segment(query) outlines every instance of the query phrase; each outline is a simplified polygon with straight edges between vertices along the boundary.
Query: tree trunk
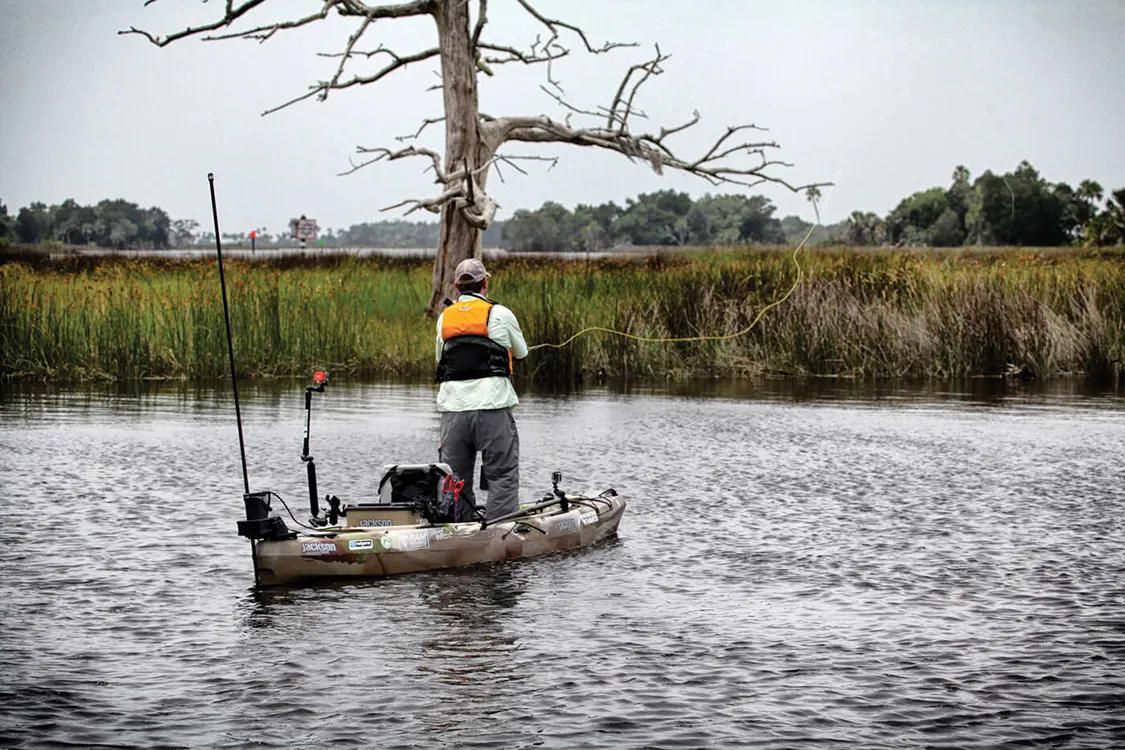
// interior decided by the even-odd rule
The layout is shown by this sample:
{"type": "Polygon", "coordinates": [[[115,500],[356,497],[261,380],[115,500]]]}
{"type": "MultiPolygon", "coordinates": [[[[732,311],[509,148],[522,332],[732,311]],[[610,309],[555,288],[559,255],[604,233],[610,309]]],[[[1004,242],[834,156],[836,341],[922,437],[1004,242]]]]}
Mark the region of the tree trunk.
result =
{"type": "MultiPolygon", "coordinates": [[[[439,0],[435,18],[438,28],[443,85],[446,137],[444,169],[448,175],[467,165],[471,171],[480,164],[480,140],[478,130],[478,97],[476,83],[476,65],[471,50],[469,3],[465,0],[439,0]]],[[[433,275],[432,296],[425,312],[434,317],[443,310],[445,299],[454,299],[453,274],[457,265],[468,257],[481,257],[481,232],[467,221],[456,202],[449,202],[442,208],[439,241],[433,275]]],[[[478,179],[482,187],[484,182],[482,174],[478,179]]],[[[444,189],[455,186],[449,183],[444,189]]]]}

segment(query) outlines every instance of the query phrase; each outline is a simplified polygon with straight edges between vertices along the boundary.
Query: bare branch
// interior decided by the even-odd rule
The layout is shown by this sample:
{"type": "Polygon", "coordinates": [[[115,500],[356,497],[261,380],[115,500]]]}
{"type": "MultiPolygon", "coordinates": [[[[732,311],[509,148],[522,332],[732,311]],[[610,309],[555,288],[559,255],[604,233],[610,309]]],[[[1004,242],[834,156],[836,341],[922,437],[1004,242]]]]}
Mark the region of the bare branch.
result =
{"type": "Polygon", "coordinates": [[[716,153],[721,145],[733,134],[745,129],[767,130],[752,124],[727,127],[727,132],[722,136],[712,145],[711,149],[693,164],[697,166],[712,161],[721,159],[739,150],[746,148],[778,147],[778,145],[772,142],[766,143],[748,144],[744,144],[716,153]]]}
{"type": "Polygon", "coordinates": [[[633,161],[644,160],[659,175],[666,167],[696,175],[715,185],[728,184],[751,186],[773,181],[795,191],[805,189],[810,186],[795,186],[769,172],[770,168],[792,165],[769,157],[769,151],[780,147],[775,141],[734,141],[732,137],[746,130],[765,130],[751,123],[729,127],[696,159],[686,159],[677,154],[667,142],[670,137],[688,130],[700,122],[700,112],[693,111],[691,118],[680,124],[669,127],[662,126],[657,132],[634,133],[630,127],[631,119],[645,116],[636,106],[637,94],[646,81],[663,72],[661,64],[670,57],[656,47],[654,57],[627,69],[609,106],[593,110],[576,106],[543,85],[541,89],[567,111],[565,122],[561,123],[546,116],[493,118],[482,115],[479,128],[481,139],[495,151],[505,142],[563,143],[594,147],[618,153],[633,161]],[[576,127],[569,122],[573,114],[605,121],[601,127],[576,127]]]}
{"type": "Polygon", "coordinates": [[[409,55],[400,56],[388,50],[381,50],[391,55],[392,61],[380,70],[370,76],[354,76],[348,81],[341,83],[335,80],[318,84],[321,100],[325,99],[329,90],[345,89],[352,86],[370,84],[382,79],[389,74],[412,63],[438,56],[440,52],[439,48],[436,47],[409,55]]]}
{"type": "Polygon", "coordinates": [[[537,20],[546,26],[551,33],[550,39],[545,43],[544,47],[551,46],[559,37],[559,28],[566,29],[576,34],[582,41],[588,52],[596,54],[604,53],[617,48],[638,46],[634,43],[605,42],[601,47],[594,48],[590,43],[584,31],[577,26],[554,19],[547,18],[540,13],[526,0],[516,0],[524,9],[537,20]]]}
{"type": "Polygon", "coordinates": [[[202,37],[203,41],[213,41],[236,38],[254,39],[262,44],[279,31],[300,27],[315,21],[324,19],[333,5],[332,0],[326,0],[320,12],[296,20],[264,25],[242,31],[228,33],[219,35],[202,37]]]}
{"type": "Polygon", "coordinates": [[[435,213],[440,213],[442,206],[447,203],[457,198],[461,192],[461,188],[453,188],[436,197],[424,199],[407,199],[379,210],[383,211],[387,211],[407,205],[414,204],[404,215],[408,215],[419,209],[423,209],[435,213]]]}
{"type": "MultiPolygon", "coordinates": [[[[344,51],[341,56],[340,63],[336,71],[328,86],[333,87],[337,85],[356,42],[362,37],[373,20],[370,16],[364,18],[356,32],[350,36],[344,51]]],[[[394,58],[397,56],[387,50],[376,49],[376,52],[381,51],[386,51],[394,58]]],[[[369,60],[372,55],[368,55],[369,60]]]]}
{"type": "Polygon", "coordinates": [[[785,162],[768,158],[766,149],[779,148],[776,142],[743,143],[723,149],[722,145],[732,133],[755,126],[737,126],[729,129],[698,159],[687,160],[675,155],[663,140],[668,136],[687,129],[699,121],[698,114],[687,123],[671,128],[665,128],[657,135],[647,134],[633,135],[618,128],[574,128],[544,117],[511,117],[482,122],[482,129],[494,128],[501,142],[512,141],[543,143],[564,143],[601,148],[621,154],[632,160],[644,160],[659,174],[667,167],[699,176],[714,185],[735,184],[750,187],[766,182],[778,183],[794,191],[806,189],[809,185],[795,186],[789,182],[768,172],[771,167],[792,166],[785,162]],[[755,161],[747,165],[726,164],[723,159],[737,154],[756,157],[755,161]]]}
{"type": "Polygon", "coordinates": [[[321,87],[319,85],[310,87],[310,90],[303,94],[293,98],[282,104],[263,111],[261,116],[266,116],[286,108],[294,104],[314,96],[320,91],[321,87]]]}
{"type": "Polygon", "coordinates": [[[510,46],[487,43],[479,43],[478,49],[507,53],[508,57],[482,57],[485,62],[493,64],[501,64],[513,62],[520,62],[526,64],[548,63],[569,55],[569,50],[556,45],[551,48],[539,53],[533,51],[529,54],[510,46]]]}
{"type": "Polygon", "coordinates": [[[693,110],[693,115],[690,120],[682,125],[671,128],[661,128],[661,132],[657,139],[657,142],[661,142],[666,136],[674,134],[691,127],[700,121],[701,118],[698,110],[693,110]]]}
{"type": "Polygon", "coordinates": [[[410,205],[404,216],[420,209],[439,214],[443,206],[448,205],[459,211],[468,223],[481,230],[487,229],[493,220],[499,204],[480,187],[478,179],[494,166],[498,167],[500,163],[508,164],[521,173],[526,174],[516,161],[548,161],[552,169],[557,162],[557,157],[506,155],[497,154],[473,169],[464,160],[460,167],[446,174],[441,173],[437,156],[428,150],[411,148],[395,152],[385,149],[357,149],[362,153],[375,153],[375,157],[353,167],[345,175],[377,161],[387,161],[414,155],[426,155],[432,157],[437,175],[436,182],[444,183],[446,187],[440,195],[422,199],[414,198],[405,200],[380,210],[386,211],[410,205]]]}
{"type": "MultiPolygon", "coordinates": [[[[434,48],[410,55],[401,56],[381,46],[370,52],[355,52],[354,47],[373,21],[380,19],[432,14],[436,8],[436,0],[415,0],[398,4],[370,6],[360,0],[322,0],[322,8],[317,12],[295,20],[265,24],[230,32],[202,37],[204,41],[211,41],[236,38],[253,39],[263,43],[279,31],[297,28],[325,18],[333,7],[340,16],[362,17],[362,21],[358,29],[350,36],[343,52],[328,56],[342,58],[331,80],[317,82],[306,92],[262,113],[268,115],[314,96],[323,101],[331,90],[372,83],[409,64],[437,56],[440,49],[434,48]],[[354,55],[365,55],[369,58],[380,52],[391,56],[391,62],[375,73],[365,76],[356,75],[349,80],[341,82],[346,63],[354,55]]],[[[230,27],[256,8],[264,4],[265,0],[246,0],[236,7],[233,0],[226,0],[223,17],[211,23],[187,28],[162,38],[135,27],[117,33],[141,35],[157,46],[162,47],[183,38],[230,27]]],[[[156,0],[147,0],[146,5],[156,0]]]]}
{"type": "Polygon", "coordinates": [[[189,27],[180,32],[168,35],[161,39],[148,32],[132,27],[128,30],[117,31],[119,35],[130,34],[138,34],[143,36],[156,46],[161,47],[179,39],[224,27],[229,25],[240,18],[248,12],[263,4],[266,0],[247,0],[238,7],[234,9],[232,0],[227,0],[224,16],[210,24],[196,27],[189,27]]]}
{"type": "MultiPolygon", "coordinates": [[[[552,98],[561,106],[573,113],[596,117],[600,117],[605,116],[605,107],[599,107],[602,111],[601,113],[581,109],[569,103],[560,95],[541,85],[540,89],[545,93],[552,98]]],[[[610,113],[611,120],[616,119],[616,114],[610,113]]],[[[643,113],[638,113],[638,115],[644,117],[643,113]]],[[[569,126],[569,113],[567,123],[569,126]]]]}
{"type": "Polygon", "coordinates": [[[466,220],[475,227],[482,230],[487,229],[493,220],[498,206],[497,202],[478,190],[476,200],[470,201],[464,197],[465,187],[460,186],[446,190],[439,196],[421,199],[407,199],[380,210],[387,211],[407,205],[412,205],[403,215],[408,215],[419,209],[423,209],[435,214],[440,213],[445,204],[451,204],[462,213],[466,220]]]}
{"type": "Polygon", "coordinates": [[[442,172],[440,155],[429,149],[411,146],[395,151],[381,147],[370,148],[366,147],[357,147],[357,154],[374,154],[374,157],[357,164],[353,162],[350,169],[340,174],[341,176],[353,173],[366,166],[379,161],[392,161],[412,156],[425,156],[431,159],[435,177],[435,183],[455,183],[459,181],[466,181],[464,187],[453,191],[455,197],[466,198],[471,203],[475,201],[474,192],[483,193],[475,183],[475,179],[488,170],[495,161],[518,159],[558,162],[556,158],[531,156],[525,157],[515,157],[495,156],[476,168],[470,170],[465,164],[449,173],[442,172]]]}
{"type": "Polygon", "coordinates": [[[660,64],[670,58],[670,55],[663,55],[656,44],[656,56],[651,60],[631,66],[623,77],[621,82],[608,110],[607,121],[607,127],[612,128],[615,122],[620,124],[622,132],[626,130],[629,116],[632,112],[633,101],[639,88],[653,75],[660,75],[663,71],[660,64]],[[640,72],[641,76],[634,84],[629,94],[627,101],[623,102],[625,91],[635,72],[640,72]],[[618,110],[624,103],[624,110],[622,114],[618,114],[618,110]]]}
{"type": "Polygon", "coordinates": [[[395,151],[383,147],[369,148],[360,146],[355,150],[360,154],[374,154],[375,156],[359,164],[352,163],[351,169],[339,174],[341,176],[353,173],[366,166],[379,161],[392,161],[412,156],[425,156],[431,159],[434,172],[436,176],[435,182],[440,183],[447,182],[449,178],[442,172],[440,155],[429,149],[412,146],[395,151]]]}
{"type": "Polygon", "coordinates": [[[479,0],[478,9],[478,18],[471,39],[470,45],[472,50],[477,50],[483,28],[487,22],[487,0],[479,0]]]}
{"type": "Polygon", "coordinates": [[[400,56],[389,50],[374,50],[385,52],[392,57],[392,61],[375,73],[367,76],[354,76],[349,80],[341,83],[336,80],[339,74],[339,70],[331,81],[321,81],[310,87],[309,91],[286,102],[263,112],[263,116],[271,114],[315,95],[321,101],[326,99],[329,91],[346,89],[358,85],[363,85],[377,82],[391,73],[412,63],[434,57],[440,53],[438,47],[405,56],[400,56]]]}
{"type": "MultiPolygon", "coordinates": [[[[265,41],[278,31],[299,27],[316,20],[323,20],[331,8],[335,8],[340,16],[364,17],[373,20],[430,14],[434,11],[434,0],[417,0],[393,5],[371,6],[357,0],[323,0],[324,4],[319,12],[298,20],[261,25],[248,29],[205,38],[209,40],[236,38],[245,38],[265,41]]],[[[156,46],[162,47],[180,39],[229,27],[256,8],[264,4],[266,0],[246,0],[236,7],[233,0],[226,0],[224,13],[222,17],[211,23],[187,28],[161,38],[135,27],[117,32],[120,34],[137,34],[143,36],[156,46]]],[[[149,5],[152,0],[144,4],[149,5]]]]}
{"type": "Polygon", "coordinates": [[[457,206],[467,221],[476,228],[483,231],[487,229],[493,221],[499,205],[495,200],[485,194],[481,193],[475,202],[468,204],[459,202],[457,206]]]}
{"type": "Polygon", "coordinates": [[[432,124],[436,124],[440,122],[444,122],[446,118],[443,115],[442,117],[430,118],[425,118],[420,126],[414,133],[401,136],[396,136],[395,139],[401,142],[408,140],[417,139],[425,128],[432,124]]]}
{"type": "Polygon", "coordinates": [[[494,75],[490,65],[518,62],[526,64],[547,63],[547,82],[561,91],[561,86],[553,75],[553,61],[568,55],[570,51],[560,43],[561,30],[570,31],[580,38],[587,51],[596,54],[603,53],[621,47],[633,47],[635,43],[606,42],[599,47],[594,47],[580,27],[559,20],[546,17],[533,7],[528,0],[516,0],[520,5],[534,18],[546,27],[551,35],[544,41],[538,34],[527,53],[510,46],[481,42],[481,34],[487,19],[487,0],[479,0],[480,9],[471,40],[471,49],[476,61],[476,68],[490,76],[494,75]],[[486,57],[481,54],[481,49],[504,53],[506,57],[486,57]]]}
{"type": "Polygon", "coordinates": [[[498,155],[494,157],[493,161],[494,165],[498,167],[501,162],[507,164],[517,171],[526,176],[528,172],[520,167],[515,161],[519,160],[547,161],[551,164],[547,171],[552,169],[558,164],[558,157],[549,157],[533,155],[498,155]]]}

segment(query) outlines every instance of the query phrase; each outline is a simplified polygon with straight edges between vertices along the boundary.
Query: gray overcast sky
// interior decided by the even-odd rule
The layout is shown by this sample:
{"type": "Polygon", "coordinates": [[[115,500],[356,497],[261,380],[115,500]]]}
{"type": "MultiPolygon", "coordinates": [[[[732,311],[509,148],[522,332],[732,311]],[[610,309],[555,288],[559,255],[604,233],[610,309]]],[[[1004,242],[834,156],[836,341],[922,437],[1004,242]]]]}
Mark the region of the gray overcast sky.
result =
{"type": "MultiPolygon", "coordinates": [[[[1099,180],[1105,188],[1125,187],[1125,0],[1050,2],[1026,0],[537,0],[541,12],[583,26],[593,40],[639,41],[643,46],[596,57],[576,52],[554,69],[572,103],[589,109],[608,102],[625,68],[650,56],[653,41],[672,54],[664,74],[644,86],[641,105],[657,128],[682,122],[697,108],[704,120],[674,143],[686,154],[698,153],[729,125],[751,121],[771,129],[792,182],[836,181],[822,218],[835,222],[857,209],[885,213],[910,192],[948,183],[955,165],[1006,172],[1027,158],[1051,181],[1099,180]]],[[[440,115],[441,92],[428,92],[437,64],[427,60],[374,85],[333,93],[325,103],[307,101],[263,118],[258,115],[331,75],[336,63],[315,53],[340,51],[356,24],[336,17],[259,43],[241,40],[204,43],[191,37],[159,50],[141,37],[115,34],[132,24],[161,35],[220,16],[223,1],[161,0],[146,8],[141,0],[0,0],[0,198],[13,210],[35,200],[53,204],[71,196],[83,204],[117,196],[211,225],[206,172],[215,172],[223,231],[282,230],[289,218],[304,212],[328,228],[399,216],[378,210],[403,198],[435,194],[421,159],[376,165],[340,178],[356,145],[395,145],[394,137],[414,131],[423,117],[440,115]]],[[[563,158],[551,172],[531,162],[527,177],[507,171],[504,185],[493,176],[488,188],[501,204],[500,219],[552,199],[566,205],[615,201],[667,187],[692,193],[733,192],[673,172],[661,176],[612,154],[558,145],[547,152],[563,158]]],[[[491,114],[565,114],[539,87],[546,70],[508,65],[480,78],[482,110],[491,114]]],[[[486,40],[525,47],[542,29],[512,0],[491,0],[486,40]]],[[[379,21],[365,38],[405,54],[437,43],[430,18],[379,21]]],[[[317,0],[270,0],[255,17],[270,21],[304,15],[321,7],[317,0]]],[[[807,201],[777,186],[761,187],[780,210],[812,218],[807,201]]],[[[422,142],[440,150],[443,134],[438,126],[422,142]]]]}

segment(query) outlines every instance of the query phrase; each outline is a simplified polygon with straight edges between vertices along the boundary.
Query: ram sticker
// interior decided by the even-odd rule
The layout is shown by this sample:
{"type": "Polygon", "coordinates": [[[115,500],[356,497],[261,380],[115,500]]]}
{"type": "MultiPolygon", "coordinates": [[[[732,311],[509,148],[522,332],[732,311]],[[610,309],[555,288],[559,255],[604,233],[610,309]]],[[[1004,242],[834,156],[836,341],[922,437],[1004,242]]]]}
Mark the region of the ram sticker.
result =
{"type": "Polygon", "coordinates": [[[409,532],[399,536],[401,549],[405,551],[412,550],[425,549],[429,547],[429,536],[427,531],[409,532]]]}

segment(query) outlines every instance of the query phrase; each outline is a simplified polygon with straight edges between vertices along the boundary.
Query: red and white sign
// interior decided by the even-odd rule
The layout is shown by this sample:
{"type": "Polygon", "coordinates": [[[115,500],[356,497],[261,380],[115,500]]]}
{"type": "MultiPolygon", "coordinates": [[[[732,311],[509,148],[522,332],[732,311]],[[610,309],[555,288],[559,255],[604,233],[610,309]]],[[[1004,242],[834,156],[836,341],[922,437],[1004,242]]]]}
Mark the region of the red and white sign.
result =
{"type": "Polygon", "coordinates": [[[290,223],[293,232],[293,236],[298,240],[303,242],[308,241],[313,241],[317,240],[319,228],[316,220],[307,218],[303,216],[299,219],[293,219],[290,223]]]}

